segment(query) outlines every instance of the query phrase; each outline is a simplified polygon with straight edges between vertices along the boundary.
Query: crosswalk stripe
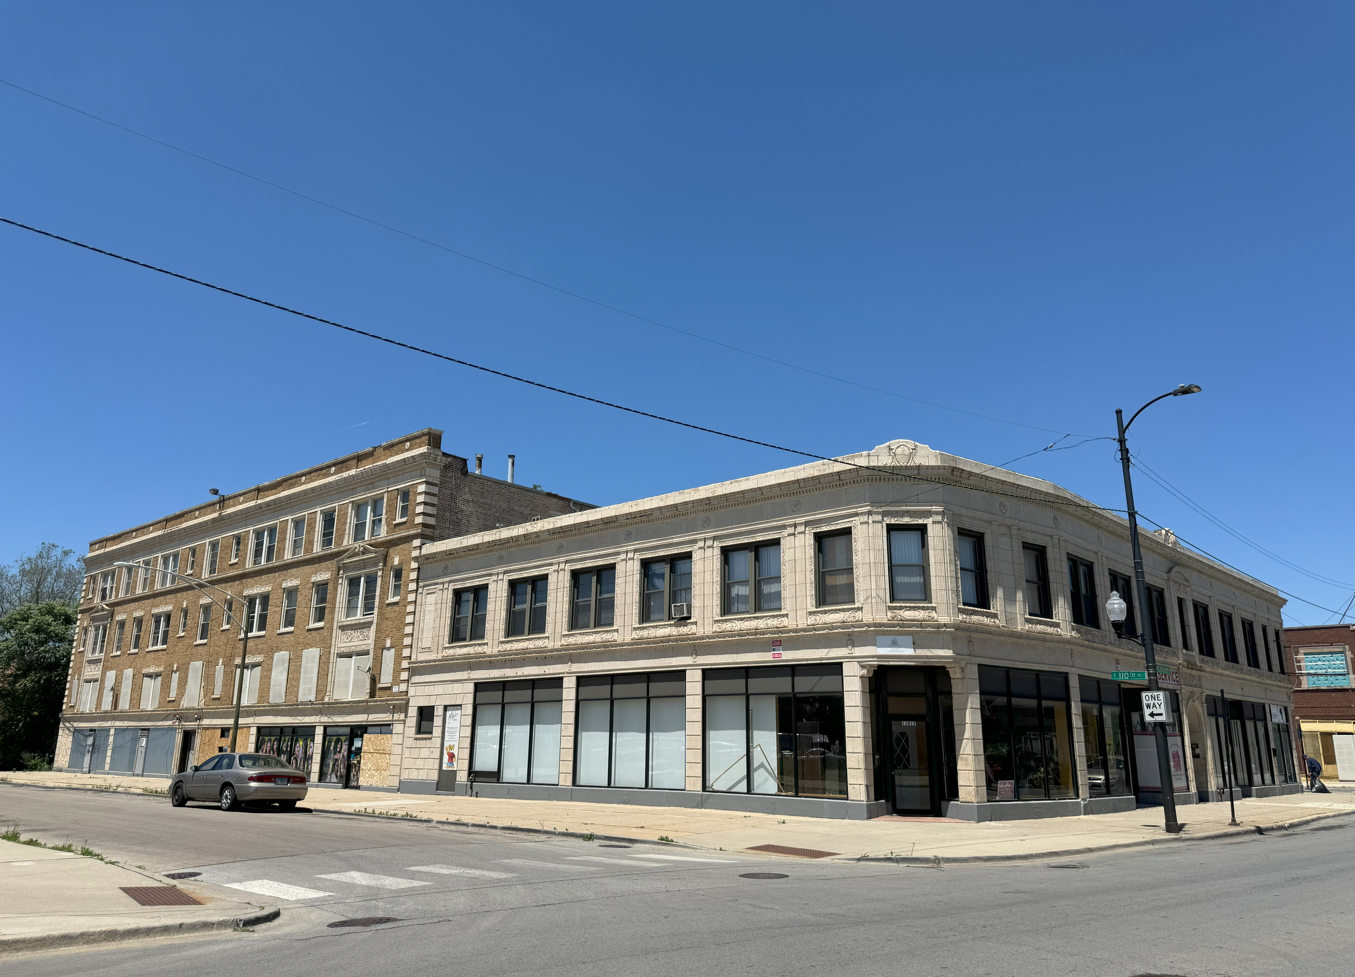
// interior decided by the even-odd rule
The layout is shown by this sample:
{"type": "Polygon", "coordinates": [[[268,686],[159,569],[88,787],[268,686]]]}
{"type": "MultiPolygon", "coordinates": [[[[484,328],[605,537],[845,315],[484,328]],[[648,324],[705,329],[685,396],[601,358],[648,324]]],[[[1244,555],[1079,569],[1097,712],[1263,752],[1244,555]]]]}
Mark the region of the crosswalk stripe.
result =
{"type": "Polygon", "coordinates": [[[319,875],[316,877],[330,880],[394,890],[432,884],[426,881],[387,876],[355,871],[340,873],[319,875]]]}
{"type": "Polygon", "coordinates": [[[570,865],[552,862],[530,860],[526,859],[498,859],[502,863],[523,865],[541,868],[561,869],[575,871],[588,871],[595,870],[595,866],[588,866],[570,865]]]}
{"type": "Polygon", "coordinates": [[[486,879],[505,879],[517,877],[514,873],[501,872],[463,868],[449,865],[436,864],[430,865],[410,866],[405,870],[450,875],[458,875],[486,879]]]}
{"type": "Polygon", "coordinates": [[[628,859],[612,858],[600,856],[568,856],[569,860],[574,861],[587,861],[632,867],[643,867],[647,865],[650,867],[659,867],[659,863],[651,862],[647,863],[637,859],[628,859]]]}
{"type": "Polygon", "coordinates": [[[285,884],[265,879],[231,883],[222,883],[224,886],[261,895],[287,900],[302,900],[333,895],[333,893],[285,884]]]}
{"type": "Polygon", "coordinates": [[[688,856],[648,853],[636,853],[633,857],[641,859],[656,859],[670,861],[679,861],[717,864],[733,864],[735,860],[688,856]]]}

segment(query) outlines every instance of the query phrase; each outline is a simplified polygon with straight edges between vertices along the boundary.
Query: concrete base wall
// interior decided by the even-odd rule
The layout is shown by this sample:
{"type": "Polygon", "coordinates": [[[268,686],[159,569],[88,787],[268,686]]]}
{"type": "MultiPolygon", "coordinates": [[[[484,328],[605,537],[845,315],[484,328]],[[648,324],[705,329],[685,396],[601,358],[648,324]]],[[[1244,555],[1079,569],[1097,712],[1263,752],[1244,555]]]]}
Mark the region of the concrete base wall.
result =
{"type": "Polygon", "coordinates": [[[1298,793],[1302,793],[1302,784],[1283,784],[1254,787],[1244,787],[1238,788],[1242,797],[1272,797],[1298,793]]]}
{"type": "Polygon", "coordinates": [[[976,803],[950,800],[946,805],[943,812],[947,817],[976,822],[1064,817],[1115,813],[1134,810],[1138,804],[1133,796],[1080,799],[1043,800],[976,803]]]}
{"type": "MultiPolygon", "coordinates": [[[[1162,802],[1160,791],[1141,791],[1137,796],[1138,804],[1161,806],[1162,802]]],[[[1187,792],[1178,792],[1174,794],[1175,802],[1177,806],[1199,803],[1199,793],[1194,791],[1187,792]]]]}

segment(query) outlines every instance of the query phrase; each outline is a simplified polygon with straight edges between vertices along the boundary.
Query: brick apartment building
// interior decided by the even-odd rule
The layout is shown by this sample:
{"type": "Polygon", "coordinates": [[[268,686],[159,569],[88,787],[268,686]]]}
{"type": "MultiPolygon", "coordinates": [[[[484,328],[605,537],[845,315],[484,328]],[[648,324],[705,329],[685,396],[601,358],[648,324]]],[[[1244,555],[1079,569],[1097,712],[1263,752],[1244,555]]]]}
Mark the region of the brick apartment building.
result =
{"type": "Polygon", "coordinates": [[[1284,630],[1286,646],[1292,656],[1295,685],[1293,697],[1296,718],[1301,728],[1304,753],[1323,762],[1323,779],[1355,781],[1355,690],[1352,686],[1351,650],[1355,645],[1355,625],[1341,623],[1331,626],[1289,627],[1284,630]]]}
{"type": "Polygon", "coordinates": [[[441,451],[441,431],[425,429],[91,542],[77,632],[55,763],[75,771],[167,776],[228,748],[241,651],[241,618],[248,628],[238,748],[289,756],[319,785],[392,789],[399,779],[417,574],[412,558],[420,544],[591,508],[583,503],[469,470],[466,459],[441,451]]]}

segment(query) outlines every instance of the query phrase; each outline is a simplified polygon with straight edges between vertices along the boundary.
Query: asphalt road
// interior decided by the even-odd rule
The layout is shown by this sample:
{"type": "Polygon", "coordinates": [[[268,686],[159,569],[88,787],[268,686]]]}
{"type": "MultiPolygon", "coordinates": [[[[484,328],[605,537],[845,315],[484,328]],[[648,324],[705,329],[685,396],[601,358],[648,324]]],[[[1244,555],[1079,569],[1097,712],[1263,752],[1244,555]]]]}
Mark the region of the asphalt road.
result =
{"type": "Polygon", "coordinates": [[[927,868],[831,863],[639,845],[620,848],[586,842],[328,815],[172,809],[166,801],[0,786],[0,819],[48,841],[82,840],[112,856],[164,871],[189,870],[285,907],[282,919],[253,933],[31,957],[21,961],[24,975],[176,975],[206,972],[337,977],[378,974],[547,975],[602,977],[642,975],[1066,975],[1349,975],[1354,957],[1355,821],[1336,820],[1302,831],[1061,861],[927,868]],[[396,921],[369,928],[329,928],[332,921],[390,916],[396,921]],[[748,872],[783,872],[782,879],[743,879],[748,872]]]}

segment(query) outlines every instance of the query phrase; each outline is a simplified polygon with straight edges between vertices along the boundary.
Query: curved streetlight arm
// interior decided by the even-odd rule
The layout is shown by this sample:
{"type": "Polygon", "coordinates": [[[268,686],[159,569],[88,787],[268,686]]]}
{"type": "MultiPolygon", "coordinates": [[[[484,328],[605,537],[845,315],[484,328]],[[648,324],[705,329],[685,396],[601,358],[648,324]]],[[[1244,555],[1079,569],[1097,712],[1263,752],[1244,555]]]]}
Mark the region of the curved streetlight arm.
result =
{"type": "Polygon", "coordinates": [[[1127,431],[1134,421],[1146,408],[1159,401],[1168,397],[1186,395],[1200,392],[1201,388],[1194,384],[1182,384],[1173,390],[1154,398],[1135,411],[1128,423],[1123,424],[1122,433],[1127,431]]]}
{"type": "MultiPolygon", "coordinates": [[[[230,739],[229,752],[236,753],[249,636],[248,626],[249,606],[247,598],[240,598],[224,589],[189,576],[166,569],[157,569],[156,572],[168,574],[187,583],[221,608],[229,624],[234,615],[234,607],[229,607],[204,589],[209,588],[224,594],[232,601],[241,600],[244,605],[244,612],[240,619],[241,654],[236,676],[234,702],[234,714],[230,739]]],[[[144,564],[127,561],[116,561],[111,565],[134,569],[146,569],[144,564]]]]}

